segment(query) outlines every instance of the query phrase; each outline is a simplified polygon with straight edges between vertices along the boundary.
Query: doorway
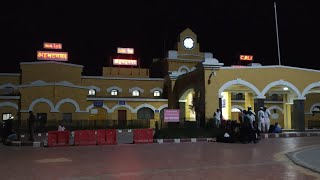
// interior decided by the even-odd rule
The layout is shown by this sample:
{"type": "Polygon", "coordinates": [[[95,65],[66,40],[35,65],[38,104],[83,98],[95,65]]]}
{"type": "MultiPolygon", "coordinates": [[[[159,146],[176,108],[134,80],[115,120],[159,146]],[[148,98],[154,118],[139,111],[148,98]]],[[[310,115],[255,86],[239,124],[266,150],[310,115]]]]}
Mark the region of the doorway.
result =
{"type": "Polygon", "coordinates": [[[127,123],[127,115],[126,110],[118,110],[118,124],[119,128],[125,128],[127,123]]]}

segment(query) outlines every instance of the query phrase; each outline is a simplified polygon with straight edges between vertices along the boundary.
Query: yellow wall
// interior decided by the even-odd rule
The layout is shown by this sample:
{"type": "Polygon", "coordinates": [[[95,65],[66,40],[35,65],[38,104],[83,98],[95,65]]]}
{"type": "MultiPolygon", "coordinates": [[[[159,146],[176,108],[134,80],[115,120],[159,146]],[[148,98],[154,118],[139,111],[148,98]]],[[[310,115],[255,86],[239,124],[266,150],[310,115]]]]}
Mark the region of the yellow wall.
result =
{"type": "Polygon", "coordinates": [[[14,75],[4,75],[0,73],[0,86],[4,84],[10,83],[15,85],[19,85],[20,83],[20,76],[14,75]]]}
{"type": "Polygon", "coordinates": [[[131,77],[148,78],[149,76],[149,69],[137,68],[128,68],[110,67],[103,67],[103,76],[108,77],[131,77]]]}
{"type": "Polygon", "coordinates": [[[141,95],[137,98],[162,98],[160,97],[154,97],[150,90],[154,88],[159,88],[163,89],[164,80],[152,80],[154,81],[148,80],[144,80],[124,79],[99,79],[87,78],[83,78],[82,81],[82,85],[84,86],[88,86],[93,85],[99,87],[101,90],[101,92],[97,92],[96,96],[113,97],[132,97],[132,93],[128,91],[130,88],[137,87],[144,89],[144,92],[139,94],[141,95]],[[109,91],[108,93],[106,89],[113,86],[118,86],[116,87],[122,88],[122,92],[118,92],[118,96],[111,96],[109,91]]]}
{"type": "Polygon", "coordinates": [[[70,65],[66,64],[68,63],[48,62],[40,62],[36,63],[30,62],[32,63],[21,63],[20,65],[22,77],[22,84],[28,84],[35,81],[40,80],[47,82],[57,82],[66,81],[70,82],[74,84],[80,84],[81,82],[81,75],[83,67],[84,66],[76,65],[77,66],[70,65]]]}

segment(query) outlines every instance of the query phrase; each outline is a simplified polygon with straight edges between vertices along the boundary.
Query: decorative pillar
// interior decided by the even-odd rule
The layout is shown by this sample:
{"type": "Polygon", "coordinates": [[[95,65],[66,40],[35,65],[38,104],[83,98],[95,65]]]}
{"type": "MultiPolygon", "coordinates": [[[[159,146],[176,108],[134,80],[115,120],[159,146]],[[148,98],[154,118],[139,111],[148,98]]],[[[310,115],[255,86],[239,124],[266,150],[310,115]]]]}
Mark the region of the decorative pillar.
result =
{"type": "Polygon", "coordinates": [[[291,107],[293,103],[293,100],[291,103],[291,95],[290,97],[287,93],[286,95],[284,95],[283,101],[284,117],[284,129],[292,129],[291,122],[291,107]]]}
{"type": "Polygon", "coordinates": [[[243,108],[247,109],[248,107],[252,107],[252,110],[256,110],[254,108],[254,101],[253,94],[251,93],[245,93],[245,107],[243,108]]]}
{"type": "Polygon", "coordinates": [[[264,107],[264,100],[266,99],[257,98],[255,99],[254,100],[254,108],[253,106],[254,110],[254,111],[256,114],[257,116],[259,109],[260,111],[260,107],[264,107]]]}
{"type": "Polygon", "coordinates": [[[184,102],[179,102],[180,116],[180,126],[183,127],[184,126],[186,110],[186,103],[184,102]]]}
{"type": "Polygon", "coordinates": [[[293,100],[293,104],[292,121],[292,127],[297,130],[300,131],[305,131],[305,124],[304,107],[304,100],[293,100]]]}
{"type": "Polygon", "coordinates": [[[231,93],[227,92],[223,92],[222,95],[223,93],[222,97],[223,95],[222,100],[222,116],[225,117],[223,118],[227,120],[231,118],[231,93]]]}

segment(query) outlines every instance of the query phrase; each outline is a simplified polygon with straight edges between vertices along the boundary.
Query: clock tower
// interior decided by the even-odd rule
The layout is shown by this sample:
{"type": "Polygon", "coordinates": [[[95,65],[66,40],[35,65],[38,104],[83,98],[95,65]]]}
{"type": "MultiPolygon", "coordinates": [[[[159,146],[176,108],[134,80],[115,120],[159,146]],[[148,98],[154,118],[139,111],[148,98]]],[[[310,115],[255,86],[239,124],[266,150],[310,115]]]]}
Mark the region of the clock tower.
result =
{"type": "Polygon", "coordinates": [[[197,42],[197,36],[191,29],[187,28],[182,32],[180,34],[178,45],[177,51],[184,52],[184,53],[189,54],[199,53],[199,44],[197,42]]]}

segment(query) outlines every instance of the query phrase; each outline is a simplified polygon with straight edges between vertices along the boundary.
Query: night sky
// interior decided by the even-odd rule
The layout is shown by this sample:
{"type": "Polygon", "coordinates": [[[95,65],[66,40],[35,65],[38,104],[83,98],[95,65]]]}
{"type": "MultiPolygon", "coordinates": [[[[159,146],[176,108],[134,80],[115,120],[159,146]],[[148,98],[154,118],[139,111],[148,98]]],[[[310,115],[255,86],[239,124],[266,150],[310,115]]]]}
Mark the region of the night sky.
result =
{"type": "MultiPolygon", "coordinates": [[[[135,48],[135,56],[141,60],[141,67],[148,68],[152,62],[152,58],[163,58],[168,50],[174,49],[179,33],[186,28],[191,28],[198,36],[201,52],[212,52],[217,59],[226,65],[237,64],[240,54],[249,54],[254,55],[254,62],[270,65],[278,64],[273,0],[231,1],[224,0],[214,1],[165,1],[130,1],[124,0],[96,2],[92,1],[76,1],[72,3],[68,1],[48,1],[44,0],[37,2],[33,1],[7,2],[1,5],[0,17],[1,25],[1,65],[0,72],[19,72],[19,62],[30,61],[36,61],[36,50],[42,50],[43,42],[55,42],[63,44],[63,51],[69,52],[69,63],[85,65],[84,75],[101,75],[102,66],[108,66],[110,55],[115,55],[117,47],[130,47],[135,48]]],[[[277,0],[277,7],[282,65],[320,69],[318,53],[319,49],[319,9],[314,2],[291,0],[281,1],[277,0]]]]}

